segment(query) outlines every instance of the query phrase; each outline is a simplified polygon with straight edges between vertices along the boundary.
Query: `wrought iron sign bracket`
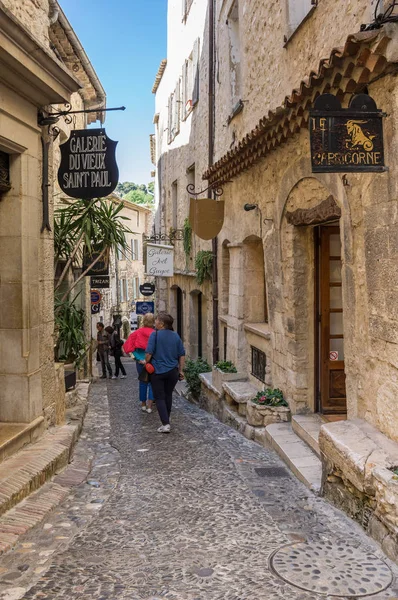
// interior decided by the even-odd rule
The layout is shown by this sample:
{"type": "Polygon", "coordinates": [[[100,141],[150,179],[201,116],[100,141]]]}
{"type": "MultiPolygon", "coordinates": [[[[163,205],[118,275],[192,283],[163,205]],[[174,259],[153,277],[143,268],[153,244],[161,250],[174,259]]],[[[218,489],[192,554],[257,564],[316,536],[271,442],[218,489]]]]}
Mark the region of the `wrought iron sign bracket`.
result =
{"type": "Polygon", "coordinates": [[[175,229],[171,235],[161,233],[157,233],[150,235],[143,235],[144,242],[155,243],[165,242],[171,245],[176,241],[183,241],[184,229],[175,229]]]}
{"type": "Polygon", "coordinates": [[[64,104],[65,109],[57,112],[48,112],[42,109],[38,113],[38,125],[42,127],[48,126],[48,134],[53,137],[54,141],[59,136],[60,130],[56,125],[61,117],[63,117],[66,124],[72,124],[72,115],[78,114],[99,113],[112,111],[127,110],[124,106],[112,108],[76,110],[72,110],[72,106],[69,102],[64,104]]]}
{"type": "MultiPolygon", "coordinates": [[[[222,186],[217,183],[219,182],[214,182],[216,183],[211,184],[206,188],[197,192],[195,192],[195,185],[193,184],[188,184],[186,187],[187,192],[192,196],[196,198],[201,195],[205,193],[207,191],[212,191],[216,197],[219,197],[223,195],[224,191],[222,186]]],[[[224,183],[231,183],[231,181],[228,181],[224,183]]]]}

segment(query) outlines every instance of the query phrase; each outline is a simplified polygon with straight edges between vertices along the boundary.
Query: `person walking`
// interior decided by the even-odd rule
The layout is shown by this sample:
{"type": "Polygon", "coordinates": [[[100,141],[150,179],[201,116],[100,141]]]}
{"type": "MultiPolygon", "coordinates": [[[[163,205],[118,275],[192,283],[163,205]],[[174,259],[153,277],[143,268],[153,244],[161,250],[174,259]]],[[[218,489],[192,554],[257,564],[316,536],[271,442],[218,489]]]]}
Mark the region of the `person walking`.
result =
{"type": "Polygon", "coordinates": [[[122,349],[124,342],[120,337],[120,334],[117,327],[116,327],[111,335],[110,340],[111,355],[113,355],[115,360],[115,375],[112,376],[112,379],[117,379],[119,375],[119,369],[121,372],[121,379],[126,378],[126,372],[124,367],[121,361],[121,358],[123,353],[122,349]]]}
{"type": "Polygon", "coordinates": [[[178,381],[184,379],[183,369],[185,362],[185,349],[179,336],[173,329],[174,318],[170,315],[165,313],[161,313],[156,317],[155,324],[156,332],[152,333],[149,339],[146,350],[145,363],[151,363],[154,368],[154,372],[151,376],[151,382],[154,395],[156,399],[156,404],[162,425],[158,428],[158,432],[165,433],[170,433],[170,415],[172,407],[172,397],[174,389],[178,381]]]}
{"type": "Polygon", "coordinates": [[[97,326],[97,348],[99,355],[101,363],[102,370],[102,374],[101,379],[107,379],[106,370],[107,369],[109,374],[109,378],[113,377],[112,376],[112,369],[109,360],[109,346],[110,336],[108,332],[104,329],[104,325],[102,322],[98,322],[96,328],[97,326]]]}
{"type": "MultiPolygon", "coordinates": [[[[153,313],[147,313],[143,318],[142,327],[132,332],[125,343],[124,342],[123,351],[127,354],[132,353],[136,363],[136,368],[139,377],[145,366],[145,351],[150,337],[154,330],[154,325],[155,319],[153,313]]],[[[152,413],[152,405],[154,397],[151,384],[149,381],[148,383],[140,381],[139,384],[139,399],[141,403],[141,409],[143,412],[152,413]]]]}

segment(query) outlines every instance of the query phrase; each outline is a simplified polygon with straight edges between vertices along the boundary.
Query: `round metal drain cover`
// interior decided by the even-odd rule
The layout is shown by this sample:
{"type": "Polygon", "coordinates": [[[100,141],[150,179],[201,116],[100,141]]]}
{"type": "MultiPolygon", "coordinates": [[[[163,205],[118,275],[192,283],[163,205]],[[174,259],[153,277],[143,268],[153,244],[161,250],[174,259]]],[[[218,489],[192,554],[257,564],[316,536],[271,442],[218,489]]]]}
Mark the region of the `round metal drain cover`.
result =
{"type": "Polygon", "coordinates": [[[290,584],[298,588],[327,596],[344,597],[350,596],[357,597],[369,596],[388,588],[392,581],[392,573],[386,564],[374,555],[342,543],[325,543],[315,542],[311,544],[301,542],[278,549],[271,557],[271,566],[276,574],[290,584]]]}

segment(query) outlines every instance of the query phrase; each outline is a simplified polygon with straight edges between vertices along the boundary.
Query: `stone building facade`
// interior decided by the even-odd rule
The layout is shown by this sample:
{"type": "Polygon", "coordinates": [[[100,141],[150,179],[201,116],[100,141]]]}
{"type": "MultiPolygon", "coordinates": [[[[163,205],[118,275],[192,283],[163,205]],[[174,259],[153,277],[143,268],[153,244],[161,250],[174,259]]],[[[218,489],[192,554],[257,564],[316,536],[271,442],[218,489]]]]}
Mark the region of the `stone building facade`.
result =
{"type": "MultiPolygon", "coordinates": [[[[322,491],[362,522],[392,556],[397,557],[398,523],[393,469],[398,463],[397,405],[398,399],[397,276],[397,173],[396,156],[398,112],[396,102],[397,24],[387,22],[374,28],[360,28],[374,21],[374,9],[387,10],[389,3],[353,0],[343,3],[299,1],[213,0],[214,24],[206,16],[204,40],[213,26],[216,51],[214,71],[214,159],[202,173],[204,186],[224,187],[225,221],[218,238],[219,354],[236,365],[246,392],[234,396],[238,403],[265,387],[282,389],[293,415],[339,415],[341,421],[323,423],[318,437],[323,468],[322,491]],[[369,93],[384,113],[384,145],[388,171],[377,173],[312,173],[308,128],[309,110],[322,93],[334,94],[346,108],[354,94],[369,93]]],[[[194,161],[203,164],[208,155],[207,118],[201,118],[202,127],[189,145],[194,161]]],[[[158,155],[158,169],[169,171],[161,181],[172,182],[181,168],[181,160],[169,161],[170,149],[158,155]]],[[[209,376],[204,379],[204,392],[219,401],[233,397],[232,383],[219,392],[209,376]]],[[[197,110],[206,94],[209,58],[206,41],[200,58],[201,94],[197,110]]],[[[160,197],[160,215],[171,209],[166,190],[160,197]]]]}
{"type": "Polygon", "coordinates": [[[0,354],[0,424],[21,423],[37,431],[50,424],[62,423],[64,415],[64,394],[62,368],[54,364],[54,290],[53,229],[52,225],[54,204],[60,195],[55,183],[59,154],[58,145],[67,139],[69,128],[85,127],[87,123],[98,118],[95,112],[88,119],[78,115],[69,127],[62,120],[57,124],[61,132],[56,139],[48,127],[38,126],[38,112],[53,112],[70,102],[73,109],[102,109],[105,105],[105,94],[95,73],[76,36],[56,0],[6,0],[0,2],[0,93],[1,97],[0,120],[0,147],[2,162],[2,185],[0,209],[0,292],[2,311],[0,354]],[[48,149],[48,170],[43,159],[46,145],[48,149]],[[45,209],[48,202],[48,216],[45,209]]]}
{"type": "MultiPolygon", "coordinates": [[[[124,207],[120,214],[129,220],[123,222],[132,232],[126,234],[127,250],[111,251],[109,265],[110,288],[100,290],[102,297],[100,312],[92,317],[92,330],[94,339],[96,331],[95,324],[101,320],[105,325],[112,325],[117,314],[122,318],[124,336],[130,332],[130,314],[135,312],[135,302],[146,300],[141,294],[139,288],[144,283],[152,280],[145,275],[144,253],[145,238],[151,234],[153,218],[153,211],[146,206],[123,200],[115,194],[111,194],[108,200],[114,203],[123,203],[124,207]]],[[[152,301],[152,297],[147,299],[152,301]]]]}
{"type": "Polygon", "coordinates": [[[155,181],[155,199],[157,206],[154,228],[155,235],[160,235],[167,244],[171,233],[174,246],[174,277],[157,281],[157,301],[159,310],[166,310],[174,316],[176,327],[182,338],[189,356],[195,359],[200,355],[211,360],[213,339],[212,332],[211,285],[209,281],[198,285],[194,266],[197,253],[202,250],[211,250],[211,244],[192,235],[192,246],[189,253],[185,253],[182,238],[182,231],[189,212],[189,195],[186,188],[190,183],[200,190],[203,183],[201,177],[208,164],[207,159],[207,62],[205,58],[207,2],[196,2],[184,3],[179,0],[171,0],[168,4],[168,38],[167,61],[162,61],[152,90],[155,95],[155,118],[154,161],[157,165],[155,181]],[[179,232],[174,241],[174,229],[179,232]]]}

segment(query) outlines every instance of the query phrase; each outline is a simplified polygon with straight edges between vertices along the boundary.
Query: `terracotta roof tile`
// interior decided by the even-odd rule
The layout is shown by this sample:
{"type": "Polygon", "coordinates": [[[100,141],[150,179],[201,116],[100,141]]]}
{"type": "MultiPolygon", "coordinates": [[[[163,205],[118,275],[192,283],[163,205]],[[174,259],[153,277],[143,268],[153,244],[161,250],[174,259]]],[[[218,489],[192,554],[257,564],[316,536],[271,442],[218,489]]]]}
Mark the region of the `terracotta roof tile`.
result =
{"type": "Polygon", "coordinates": [[[373,77],[382,73],[386,70],[388,63],[384,54],[390,40],[381,30],[364,32],[348,36],[344,47],[332,49],[330,56],[319,61],[318,71],[311,71],[308,77],[302,80],[299,87],[292,90],[291,94],[285,98],[281,106],[269,111],[267,115],[261,118],[256,127],[237,143],[235,147],[224,155],[209,169],[202,176],[212,183],[225,183],[250,167],[279,145],[308,125],[309,111],[316,97],[323,93],[333,93],[341,99],[345,94],[357,92],[362,86],[367,84],[373,77]]]}

